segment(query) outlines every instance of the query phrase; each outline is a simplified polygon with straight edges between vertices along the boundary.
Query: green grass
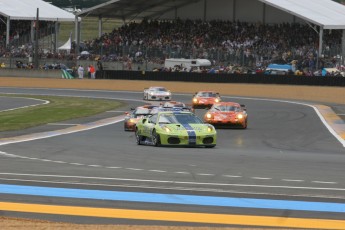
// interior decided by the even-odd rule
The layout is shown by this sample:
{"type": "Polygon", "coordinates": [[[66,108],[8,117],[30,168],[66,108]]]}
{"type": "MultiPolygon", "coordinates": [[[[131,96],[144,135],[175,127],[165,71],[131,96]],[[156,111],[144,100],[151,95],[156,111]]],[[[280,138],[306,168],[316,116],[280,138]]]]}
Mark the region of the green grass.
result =
{"type": "MultiPolygon", "coordinates": [[[[87,40],[91,40],[98,37],[98,18],[90,17],[83,17],[81,23],[81,41],[87,40]]],[[[68,39],[70,35],[71,31],[72,33],[72,41],[74,40],[75,36],[75,27],[74,22],[61,22],[60,26],[59,37],[59,44],[61,45],[65,43],[68,39]]],[[[102,32],[107,33],[111,32],[114,28],[118,28],[122,25],[122,21],[121,20],[113,19],[103,19],[103,27],[102,32]]]]}
{"type": "MultiPolygon", "coordinates": [[[[25,96],[21,95],[17,97],[24,97],[41,99],[50,101],[49,104],[15,110],[10,111],[0,112],[0,131],[20,130],[45,124],[63,121],[76,118],[87,117],[107,111],[115,109],[123,105],[123,104],[117,101],[113,100],[96,99],[63,97],[45,96],[25,96]]],[[[15,97],[13,94],[11,97],[15,97]]]]}

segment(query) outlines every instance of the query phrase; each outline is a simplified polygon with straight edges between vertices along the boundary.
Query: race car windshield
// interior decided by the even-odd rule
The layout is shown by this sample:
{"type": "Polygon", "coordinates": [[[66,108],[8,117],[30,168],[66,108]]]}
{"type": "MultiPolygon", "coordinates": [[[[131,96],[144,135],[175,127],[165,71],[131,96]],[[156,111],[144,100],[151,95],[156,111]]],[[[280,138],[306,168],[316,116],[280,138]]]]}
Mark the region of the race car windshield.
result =
{"type": "Polygon", "coordinates": [[[164,114],[159,117],[159,124],[175,124],[177,123],[182,124],[200,124],[204,123],[196,116],[191,114],[184,114],[180,113],[182,114],[164,114]]]}
{"type": "Polygon", "coordinates": [[[197,96],[202,97],[217,97],[217,94],[216,93],[208,92],[199,92],[197,95],[197,96]]]}
{"type": "Polygon", "coordinates": [[[155,88],[151,90],[154,91],[159,91],[163,92],[168,91],[164,88],[155,88]]]}
{"type": "Polygon", "coordinates": [[[223,105],[221,106],[214,106],[214,108],[215,110],[224,112],[233,111],[237,112],[240,111],[240,108],[235,106],[229,106],[223,105]]]}

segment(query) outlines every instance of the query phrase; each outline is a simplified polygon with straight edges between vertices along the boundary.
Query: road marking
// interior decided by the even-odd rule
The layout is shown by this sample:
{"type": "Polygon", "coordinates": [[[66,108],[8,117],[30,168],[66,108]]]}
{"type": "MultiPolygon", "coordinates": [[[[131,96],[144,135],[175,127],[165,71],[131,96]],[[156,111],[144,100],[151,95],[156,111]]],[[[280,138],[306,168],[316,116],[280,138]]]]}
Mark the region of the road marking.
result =
{"type": "Polygon", "coordinates": [[[115,184],[95,183],[91,183],[70,181],[70,182],[65,181],[61,181],[51,180],[53,181],[45,180],[23,179],[18,179],[0,178],[0,181],[29,182],[51,184],[75,185],[111,187],[112,188],[117,187],[123,189],[123,188],[150,189],[155,189],[173,191],[183,191],[204,192],[208,192],[228,194],[236,194],[257,195],[261,195],[280,196],[285,198],[288,197],[317,198],[336,199],[345,200],[345,196],[335,196],[337,195],[332,196],[328,195],[312,194],[297,194],[277,193],[261,192],[243,191],[239,191],[220,188],[206,188],[184,187],[178,187],[154,186],[145,185],[125,184],[115,184]]]}
{"type": "Polygon", "coordinates": [[[149,170],[147,171],[154,172],[160,172],[165,173],[167,171],[159,170],[149,170]]]}
{"type": "Polygon", "coordinates": [[[115,191],[97,190],[62,188],[32,186],[12,185],[0,184],[0,194],[31,195],[35,196],[54,197],[65,198],[86,199],[133,202],[155,203],[170,204],[195,205],[202,206],[228,207],[247,208],[269,209],[305,211],[316,212],[330,212],[345,213],[345,203],[318,202],[304,201],[262,199],[250,198],[226,197],[191,195],[170,194],[156,193],[132,192],[115,191]]]}
{"type": "Polygon", "coordinates": [[[65,164],[68,162],[60,161],[53,161],[54,163],[65,164]]]}
{"type": "Polygon", "coordinates": [[[268,185],[246,184],[242,184],[220,183],[202,182],[184,181],[180,181],[160,180],[138,179],[120,178],[98,177],[77,176],[63,175],[56,175],[34,174],[11,173],[10,173],[0,173],[0,175],[22,176],[33,177],[44,177],[59,178],[90,179],[110,181],[115,181],[138,182],[150,182],[160,184],[166,183],[173,184],[201,185],[216,186],[221,186],[244,187],[248,187],[271,188],[280,188],[289,189],[312,190],[318,190],[341,191],[345,191],[345,188],[310,187],[302,186],[294,186],[272,185],[268,185]]]}
{"type": "Polygon", "coordinates": [[[115,117],[109,118],[108,118],[80,125],[74,126],[59,130],[39,133],[31,134],[15,137],[8,138],[4,138],[0,139],[0,146],[5,145],[16,143],[20,143],[25,142],[42,139],[59,136],[67,134],[70,134],[78,132],[85,131],[97,128],[114,124],[121,122],[124,120],[124,115],[123,115],[115,117]]]}
{"type": "Polygon", "coordinates": [[[256,177],[251,177],[252,179],[263,180],[271,180],[272,178],[256,177]]]}
{"type": "Polygon", "coordinates": [[[52,160],[44,159],[40,159],[41,161],[48,162],[52,162],[52,160]]]}
{"type": "Polygon", "coordinates": [[[199,223],[233,225],[254,226],[277,227],[293,228],[316,229],[344,229],[345,224],[345,220],[316,219],[298,218],[284,217],[262,216],[237,215],[225,214],[209,214],[203,213],[181,212],[157,211],[144,210],[97,208],[74,206],[45,205],[39,204],[30,204],[18,203],[0,202],[1,209],[5,211],[33,213],[81,216],[107,218],[132,219],[142,220],[165,221],[199,223]]]}
{"type": "Polygon", "coordinates": [[[68,163],[72,165],[83,166],[85,164],[75,163],[68,163]]]}
{"type": "Polygon", "coordinates": [[[195,175],[204,176],[215,176],[215,174],[209,174],[203,173],[199,173],[195,175]]]}
{"type": "Polygon", "coordinates": [[[124,168],[127,170],[141,171],[144,169],[132,168],[124,168]]]}
{"type": "MultiPolygon", "coordinates": [[[[49,162],[63,164],[67,164],[80,166],[95,167],[111,169],[122,169],[122,167],[112,166],[93,165],[89,165],[78,163],[70,163],[62,161],[57,161],[45,159],[33,158],[20,156],[12,154],[10,154],[0,151],[0,155],[7,156],[5,157],[19,158],[33,160],[37,160],[45,162],[49,162]]],[[[313,183],[326,184],[338,184],[338,182],[315,181],[311,182],[313,183]]],[[[274,178],[256,177],[250,177],[251,179],[262,180],[271,180],[274,178]]],[[[161,170],[157,170],[151,169],[153,170],[145,170],[145,171],[162,173],[168,173],[168,171],[161,170]]],[[[292,182],[302,182],[305,180],[280,179],[283,181],[292,182]]],[[[123,169],[135,171],[144,171],[144,170],[145,169],[133,168],[123,168],[123,169]]],[[[215,176],[215,174],[201,173],[199,173],[195,175],[204,176],[215,176]]],[[[239,178],[243,176],[229,175],[222,175],[220,176],[234,178],[239,178]]],[[[173,173],[182,174],[189,174],[191,173],[185,172],[175,172],[173,173]]]]}
{"type": "Polygon", "coordinates": [[[316,183],[325,184],[337,184],[337,182],[333,182],[323,181],[312,181],[312,183],[316,183]]]}
{"type": "MultiPolygon", "coordinates": [[[[50,101],[46,100],[38,99],[34,98],[22,97],[10,97],[13,98],[18,98],[27,99],[39,101],[43,102],[43,103],[31,105],[25,106],[9,109],[4,110],[0,110],[0,112],[12,111],[15,110],[27,108],[34,107],[42,105],[45,105],[50,103],[50,101]]],[[[0,96],[0,97],[4,97],[5,96],[0,96]]]]}
{"type": "Polygon", "coordinates": [[[293,182],[304,182],[304,180],[290,179],[282,179],[282,181],[293,182]]]}
{"type": "Polygon", "coordinates": [[[230,175],[223,175],[221,176],[226,177],[239,178],[243,176],[230,175]]]}

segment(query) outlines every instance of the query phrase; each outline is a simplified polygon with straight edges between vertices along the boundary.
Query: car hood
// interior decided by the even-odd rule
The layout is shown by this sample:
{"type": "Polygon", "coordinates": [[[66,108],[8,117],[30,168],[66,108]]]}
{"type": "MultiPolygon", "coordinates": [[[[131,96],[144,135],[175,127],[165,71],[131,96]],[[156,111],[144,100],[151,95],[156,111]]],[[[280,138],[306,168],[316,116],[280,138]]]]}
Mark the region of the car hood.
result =
{"type": "Polygon", "coordinates": [[[193,131],[196,133],[203,133],[207,132],[211,134],[215,132],[215,129],[211,126],[207,124],[163,124],[165,125],[161,125],[161,127],[168,127],[171,131],[172,133],[185,132],[193,131]],[[212,128],[214,132],[208,132],[208,127],[212,127],[212,128]]]}
{"type": "Polygon", "coordinates": [[[237,112],[231,111],[214,111],[209,113],[213,114],[215,116],[234,116],[238,114],[237,112]]]}

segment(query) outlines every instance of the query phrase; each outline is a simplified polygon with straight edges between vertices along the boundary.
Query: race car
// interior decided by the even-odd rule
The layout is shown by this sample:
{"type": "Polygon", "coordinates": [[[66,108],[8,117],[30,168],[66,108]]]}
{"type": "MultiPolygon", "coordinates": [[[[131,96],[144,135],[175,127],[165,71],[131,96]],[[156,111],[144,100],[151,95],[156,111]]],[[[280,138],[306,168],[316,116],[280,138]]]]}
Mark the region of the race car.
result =
{"type": "Polygon", "coordinates": [[[182,108],[184,110],[188,110],[192,112],[194,112],[194,110],[189,103],[189,105],[188,105],[182,102],[176,101],[166,101],[168,102],[161,103],[161,107],[166,108],[182,108]]]}
{"type": "Polygon", "coordinates": [[[161,106],[166,108],[177,107],[187,107],[185,103],[176,101],[170,101],[162,103],[161,102],[161,106]]]}
{"type": "Polygon", "coordinates": [[[195,93],[192,100],[193,108],[210,108],[213,104],[221,101],[221,99],[219,93],[212,91],[200,91],[196,93],[195,93]]]}
{"type": "Polygon", "coordinates": [[[144,91],[143,99],[146,100],[161,100],[159,101],[165,100],[169,101],[172,99],[172,95],[170,91],[163,87],[151,87],[149,88],[145,88],[144,91]]]}
{"type": "Polygon", "coordinates": [[[127,131],[134,131],[136,123],[142,118],[151,114],[151,110],[157,106],[151,105],[143,105],[145,106],[140,106],[134,109],[133,108],[131,112],[125,112],[126,116],[124,120],[124,130],[127,131]]]}
{"type": "Polygon", "coordinates": [[[217,133],[213,125],[207,124],[205,123],[192,112],[184,111],[162,111],[141,120],[136,124],[135,133],[136,141],[138,145],[145,144],[157,146],[188,146],[212,148],[216,146],[217,133]]]}
{"type": "Polygon", "coordinates": [[[248,117],[245,106],[234,102],[218,102],[220,103],[215,103],[207,112],[204,116],[204,121],[217,127],[239,127],[245,129],[247,128],[248,122],[248,117]]]}

